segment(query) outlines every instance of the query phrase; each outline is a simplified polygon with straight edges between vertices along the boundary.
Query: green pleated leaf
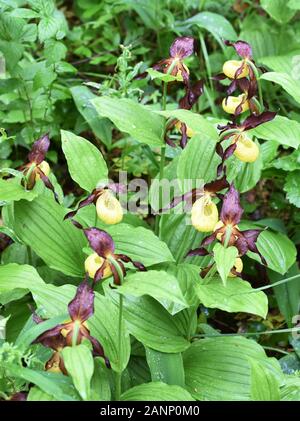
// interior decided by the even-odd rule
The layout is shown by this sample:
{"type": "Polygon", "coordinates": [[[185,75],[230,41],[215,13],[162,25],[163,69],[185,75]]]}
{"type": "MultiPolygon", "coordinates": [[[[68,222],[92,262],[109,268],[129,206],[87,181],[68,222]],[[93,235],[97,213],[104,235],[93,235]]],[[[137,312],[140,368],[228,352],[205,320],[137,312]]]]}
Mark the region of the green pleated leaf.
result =
{"type": "Polygon", "coordinates": [[[108,171],[106,163],[100,151],[90,142],[85,139],[70,132],[62,130],[61,133],[63,151],[67,160],[69,172],[73,180],[77,182],[82,188],[90,192],[101,183],[105,184],[108,176],[108,171]]]}
{"type": "Polygon", "coordinates": [[[91,392],[90,399],[94,401],[110,401],[111,397],[111,393],[109,379],[109,374],[108,376],[109,369],[105,365],[103,359],[100,357],[96,357],[94,361],[94,372],[93,376],[91,380],[91,392]]]}
{"type": "Polygon", "coordinates": [[[183,22],[182,25],[190,27],[191,26],[196,26],[200,28],[205,29],[210,32],[218,39],[224,39],[235,40],[237,39],[237,35],[233,27],[229,21],[225,17],[220,14],[205,11],[197,14],[183,22]]]}
{"type": "Polygon", "coordinates": [[[192,401],[194,400],[188,391],[179,386],[173,385],[169,385],[159,382],[154,382],[150,383],[147,383],[136,386],[128,390],[122,394],[121,399],[123,401],[192,401]]]}
{"type": "Polygon", "coordinates": [[[124,317],[126,325],[130,333],[137,339],[145,345],[159,351],[173,353],[181,352],[189,347],[189,343],[186,339],[179,323],[177,322],[176,317],[172,316],[156,301],[150,297],[132,297],[128,296],[124,298],[124,317]]]}
{"type": "Polygon", "coordinates": [[[233,246],[229,247],[224,247],[221,243],[217,243],[214,247],[213,250],[214,258],[218,272],[221,278],[224,285],[225,286],[226,286],[226,282],[229,274],[230,274],[232,268],[233,268],[238,252],[237,248],[233,246]]]}
{"type": "Polygon", "coordinates": [[[285,385],[281,388],[280,393],[280,400],[285,401],[300,401],[300,378],[297,376],[286,376],[285,383],[285,385]]]}
{"type": "Polygon", "coordinates": [[[127,133],[133,137],[137,141],[153,146],[163,146],[164,123],[164,119],[160,116],[144,106],[139,104],[134,101],[129,99],[125,99],[105,97],[101,97],[93,100],[92,102],[100,116],[109,118],[120,131],[127,133]]]}
{"type": "MultiPolygon", "coordinates": [[[[220,162],[220,157],[215,152],[216,142],[212,139],[203,139],[203,135],[196,135],[190,139],[186,147],[181,154],[178,162],[177,173],[178,178],[183,182],[186,180],[199,180],[199,186],[201,186],[201,180],[205,183],[216,179],[217,167],[220,162]]],[[[193,185],[183,190],[190,190],[193,185]]]]}
{"type": "Polygon", "coordinates": [[[288,22],[292,19],[296,12],[296,11],[289,7],[288,1],[287,3],[286,0],[261,0],[260,4],[263,9],[277,22],[281,24],[287,23],[288,22]]]}
{"type": "Polygon", "coordinates": [[[251,371],[249,361],[249,357],[255,359],[274,372],[279,379],[282,375],[278,362],[272,358],[267,358],[263,348],[253,340],[240,337],[225,337],[219,336],[214,338],[208,338],[199,340],[193,343],[189,349],[183,354],[187,388],[195,399],[202,400],[222,401],[227,400],[233,401],[238,400],[250,400],[251,386],[251,371]]]}
{"type": "Polygon", "coordinates": [[[15,204],[15,222],[14,229],[17,235],[23,242],[31,247],[39,257],[41,257],[49,267],[56,269],[70,276],[83,276],[84,272],[84,262],[85,256],[82,252],[82,248],[86,245],[86,241],[82,232],[78,229],[68,220],[64,221],[65,210],[51,198],[40,196],[31,202],[21,201],[15,204]]]}
{"type": "Polygon", "coordinates": [[[27,401],[55,401],[58,399],[56,399],[51,395],[45,392],[38,387],[34,386],[35,387],[31,387],[27,397],[27,401]]]}
{"type": "Polygon", "coordinates": [[[289,173],[286,178],[286,180],[284,186],[284,191],[286,192],[286,196],[289,202],[298,207],[299,209],[300,205],[300,171],[298,170],[299,171],[294,171],[289,173]]]}
{"type": "MultiPolygon", "coordinates": [[[[267,266],[271,269],[279,273],[284,274],[286,273],[288,269],[292,266],[296,259],[296,248],[293,242],[285,235],[281,233],[268,230],[262,232],[259,236],[256,244],[261,254],[263,255],[267,262],[267,266]]],[[[260,257],[256,253],[249,252],[249,254],[254,260],[260,261],[260,257]]]]}
{"type": "Polygon", "coordinates": [[[116,245],[116,252],[119,253],[127,254],[134,260],[140,261],[146,266],[148,266],[163,262],[174,261],[174,259],[166,244],[162,241],[150,230],[143,227],[133,227],[127,224],[116,224],[118,225],[111,226],[106,229],[115,241],[116,245]]]}
{"type": "MultiPolygon", "coordinates": [[[[272,140],[277,142],[282,145],[292,147],[297,149],[300,144],[300,124],[298,121],[292,120],[286,117],[280,116],[276,116],[274,120],[263,124],[256,128],[249,131],[249,133],[261,139],[268,140],[272,140]]],[[[300,91],[299,93],[299,100],[300,98],[300,91]]],[[[269,73],[265,73],[268,75],[269,73]]]]}
{"type": "Polygon", "coordinates": [[[92,99],[96,98],[96,95],[91,92],[87,86],[80,85],[69,88],[73,97],[75,104],[79,112],[83,117],[88,125],[92,130],[97,137],[109,148],[111,144],[111,124],[108,120],[104,118],[100,118],[98,112],[96,111],[94,106],[91,102],[92,99]]]}
{"type": "Polygon", "coordinates": [[[300,103],[300,83],[298,79],[294,78],[289,74],[276,72],[267,72],[267,73],[262,74],[261,79],[267,80],[275,83],[279,85],[290,95],[294,98],[296,102],[300,103]]]}
{"type": "Polygon", "coordinates": [[[217,308],[229,312],[242,312],[254,314],[264,318],[266,317],[268,310],[268,300],[266,295],[263,291],[255,292],[249,283],[239,278],[227,278],[226,286],[222,285],[220,278],[214,278],[207,284],[199,284],[194,288],[199,298],[204,305],[209,308],[217,308]]]}
{"type": "Polygon", "coordinates": [[[176,308],[176,313],[189,305],[184,298],[176,277],[164,271],[151,270],[146,272],[137,272],[133,274],[129,274],[126,278],[124,283],[118,290],[118,292],[124,295],[131,295],[137,297],[148,295],[152,297],[162,304],[171,314],[174,314],[174,303],[178,305],[176,308]]]}
{"type": "Polygon", "coordinates": [[[37,196],[37,192],[31,191],[26,191],[23,186],[20,185],[20,180],[15,178],[13,178],[8,180],[4,180],[0,179],[0,201],[18,201],[24,199],[30,201],[31,201],[37,196]]]}
{"type": "Polygon", "coordinates": [[[91,350],[86,346],[82,344],[76,346],[66,347],[62,350],[63,361],[69,375],[72,379],[75,387],[83,400],[88,400],[90,396],[90,386],[91,380],[94,370],[94,362],[91,350]]]}
{"type": "Polygon", "coordinates": [[[251,400],[258,401],[280,401],[279,383],[275,375],[266,367],[261,363],[257,361],[253,358],[250,358],[251,374],[251,400]]]}
{"type": "Polygon", "coordinates": [[[172,353],[174,354],[160,352],[150,348],[146,348],[146,356],[147,362],[149,366],[151,374],[151,378],[153,382],[162,382],[171,385],[177,385],[185,388],[185,378],[182,355],[181,353],[172,353]]]}

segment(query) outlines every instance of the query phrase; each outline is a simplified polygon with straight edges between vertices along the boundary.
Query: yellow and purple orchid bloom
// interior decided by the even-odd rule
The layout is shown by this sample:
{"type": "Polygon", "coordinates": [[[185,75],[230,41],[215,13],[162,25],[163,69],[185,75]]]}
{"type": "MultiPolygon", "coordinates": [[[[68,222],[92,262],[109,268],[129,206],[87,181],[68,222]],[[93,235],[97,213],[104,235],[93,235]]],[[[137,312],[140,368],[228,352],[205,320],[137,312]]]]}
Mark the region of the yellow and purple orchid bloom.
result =
{"type": "Polygon", "coordinates": [[[153,66],[153,69],[160,71],[166,74],[170,73],[168,74],[175,76],[181,76],[184,84],[187,86],[189,85],[189,71],[185,64],[184,65],[183,59],[190,56],[194,53],[194,45],[195,41],[193,37],[187,37],[179,37],[175,39],[170,48],[170,57],[165,59],[160,60],[158,63],[153,66]]]}
{"type": "Polygon", "coordinates": [[[141,271],[146,271],[145,266],[141,263],[133,260],[128,256],[124,254],[119,254],[115,253],[115,244],[112,237],[105,231],[94,227],[83,230],[91,248],[93,249],[95,253],[92,257],[92,261],[90,265],[86,265],[86,269],[89,275],[93,278],[93,282],[95,283],[103,279],[111,274],[113,274],[114,284],[119,286],[121,281],[120,276],[115,264],[119,265],[124,277],[126,273],[126,270],[123,263],[131,263],[136,268],[141,271]]]}
{"type": "Polygon", "coordinates": [[[45,134],[34,143],[28,156],[28,163],[19,168],[23,172],[25,179],[25,185],[28,190],[32,190],[35,185],[37,180],[41,179],[45,186],[53,192],[56,200],[57,200],[57,196],[55,192],[54,187],[48,177],[50,171],[50,167],[45,158],[49,148],[50,144],[50,140],[48,134],[45,134]]]}
{"type": "Polygon", "coordinates": [[[239,192],[235,188],[233,184],[231,184],[229,189],[224,196],[220,216],[220,220],[216,225],[213,233],[202,240],[200,248],[195,249],[190,251],[186,256],[204,256],[208,254],[208,251],[204,248],[217,239],[224,245],[229,246],[234,246],[238,249],[239,257],[243,256],[249,251],[253,252],[259,255],[263,263],[266,264],[266,261],[259,251],[256,245],[256,242],[261,231],[257,229],[253,229],[241,231],[238,226],[238,224],[241,220],[243,210],[240,204],[239,192]]]}
{"type": "MultiPolygon", "coordinates": [[[[221,173],[226,170],[224,163],[229,157],[233,155],[239,146],[239,143],[247,140],[245,133],[249,130],[253,129],[264,123],[268,122],[274,119],[277,113],[269,111],[265,111],[258,115],[251,115],[242,122],[243,123],[238,124],[234,122],[229,122],[225,125],[219,125],[218,128],[220,131],[220,140],[216,146],[216,153],[220,156],[222,161],[217,170],[217,174],[219,177],[221,173]],[[222,144],[223,140],[224,141],[231,138],[231,143],[224,151],[222,144]]],[[[254,162],[245,158],[241,160],[245,162],[254,162]]],[[[254,142],[252,140],[251,146],[254,142]]],[[[247,152],[245,150],[245,155],[247,152]]]]}
{"type": "MultiPolygon", "coordinates": [[[[68,305],[69,320],[63,323],[59,324],[53,328],[46,331],[36,338],[35,343],[40,343],[49,348],[55,350],[52,356],[46,363],[45,369],[49,371],[60,371],[66,374],[66,372],[60,352],[64,347],[76,344],[80,344],[84,338],[91,342],[94,356],[99,356],[103,358],[107,367],[111,367],[109,361],[105,356],[103,347],[97,339],[90,335],[90,332],[87,323],[88,319],[94,314],[94,303],[95,293],[85,279],[77,288],[75,296],[68,305]]],[[[34,314],[33,318],[36,323],[40,323],[44,320],[35,314],[34,314]]]]}

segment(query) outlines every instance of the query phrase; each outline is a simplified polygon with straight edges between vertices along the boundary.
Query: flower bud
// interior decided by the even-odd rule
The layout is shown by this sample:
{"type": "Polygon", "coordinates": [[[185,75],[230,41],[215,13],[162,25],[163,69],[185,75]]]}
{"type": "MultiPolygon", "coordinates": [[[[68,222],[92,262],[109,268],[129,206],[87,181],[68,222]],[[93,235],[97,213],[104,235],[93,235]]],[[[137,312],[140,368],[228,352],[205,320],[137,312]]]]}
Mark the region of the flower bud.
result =
{"type": "Polygon", "coordinates": [[[249,73],[249,69],[247,65],[244,61],[230,60],[229,60],[224,63],[223,68],[223,73],[228,77],[231,79],[239,79],[245,77],[247,77],[249,73]],[[242,67],[243,66],[241,73],[236,77],[235,78],[236,71],[242,67]]]}
{"type": "MultiPolygon", "coordinates": [[[[242,258],[236,258],[235,261],[234,266],[234,270],[235,268],[236,272],[241,273],[243,269],[243,263],[241,259],[242,258]]],[[[235,277],[238,276],[231,271],[228,276],[229,277],[235,277]]]]}
{"type": "Polygon", "coordinates": [[[256,161],[259,155],[259,149],[258,145],[247,136],[243,134],[242,134],[238,136],[238,140],[236,142],[236,148],[234,152],[234,154],[240,161],[247,162],[251,163],[256,161]]]}
{"type": "Polygon", "coordinates": [[[218,211],[217,207],[211,200],[208,196],[204,196],[195,201],[192,207],[191,216],[192,224],[197,231],[204,232],[209,232],[213,230],[218,220],[218,211]]]}
{"type": "Polygon", "coordinates": [[[235,114],[237,107],[241,106],[241,114],[249,109],[249,103],[247,99],[245,102],[245,94],[242,94],[237,97],[231,96],[227,97],[229,98],[224,98],[222,102],[222,106],[224,111],[230,114],[235,114]]]}
{"type": "Polygon", "coordinates": [[[123,215],[123,210],[119,201],[108,191],[104,191],[101,195],[97,200],[96,204],[96,208],[97,214],[100,220],[107,224],[116,224],[122,221],[123,215]]]}
{"type": "MultiPolygon", "coordinates": [[[[195,134],[194,130],[193,130],[187,126],[187,128],[186,133],[188,138],[191,138],[195,134]]],[[[181,124],[182,124],[179,120],[175,125],[176,129],[181,132],[181,124]]]]}
{"type": "MultiPolygon", "coordinates": [[[[51,171],[50,166],[47,161],[42,161],[41,164],[38,165],[38,167],[44,174],[44,175],[48,177],[51,171]]],[[[37,173],[36,172],[35,179],[36,181],[40,179],[40,175],[37,173]]]]}

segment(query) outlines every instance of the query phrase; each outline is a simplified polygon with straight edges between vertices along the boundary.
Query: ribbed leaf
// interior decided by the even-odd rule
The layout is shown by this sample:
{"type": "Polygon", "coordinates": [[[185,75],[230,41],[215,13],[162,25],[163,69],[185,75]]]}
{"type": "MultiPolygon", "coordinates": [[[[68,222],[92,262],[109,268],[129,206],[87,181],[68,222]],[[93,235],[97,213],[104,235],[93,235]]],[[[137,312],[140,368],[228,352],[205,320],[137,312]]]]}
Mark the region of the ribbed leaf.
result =
{"type": "Polygon", "coordinates": [[[261,177],[261,173],[263,168],[263,164],[262,155],[260,154],[257,160],[253,163],[246,163],[241,161],[234,156],[227,161],[227,165],[228,171],[227,178],[229,182],[233,181],[236,188],[242,193],[247,191],[255,187],[261,177]]]}
{"type": "Polygon", "coordinates": [[[69,376],[71,376],[75,387],[83,400],[88,400],[90,396],[90,384],[94,369],[94,363],[92,353],[90,349],[86,346],[82,344],[70,347],[65,347],[62,351],[63,360],[69,376]]]}
{"type": "Polygon", "coordinates": [[[300,104],[300,83],[298,79],[294,79],[291,75],[285,73],[273,72],[267,72],[262,75],[261,78],[262,79],[277,83],[278,84],[290,95],[300,104]]]}
{"type": "Polygon", "coordinates": [[[169,385],[159,382],[155,382],[151,383],[147,383],[136,386],[122,394],[121,399],[123,401],[192,401],[194,400],[190,394],[186,390],[181,387],[173,385],[169,385]]]}
{"type": "Polygon", "coordinates": [[[132,100],[108,97],[101,97],[93,100],[92,102],[101,117],[107,117],[113,122],[120,131],[130,134],[137,141],[153,146],[163,146],[164,119],[150,110],[132,100]]]}
{"type": "MultiPolygon", "coordinates": [[[[300,144],[300,123],[294,120],[289,119],[286,117],[280,116],[276,116],[275,119],[269,122],[265,123],[258,127],[248,132],[252,134],[261,139],[268,140],[274,140],[280,144],[285,146],[289,146],[297,149],[300,144]]],[[[300,92],[299,97],[300,99],[300,92]]]]}
{"type": "Polygon", "coordinates": [[[160,381],[167,384],[171,384],[180,386],[185,388],[185,377],[182,357],[182,353],[173,353],[173,354],[156,351],[150,348],[146,348],[146,354],[147,362],[149,366],[151,374],[151,378],[153,382],[160,381]]]}
{"type": "Polygon", "coordinates": [[[251,375],[251,400],[258,401],[280,401],[279,385],[278,381],[274,374],[266,367],[261,363],[250,357],[251,375]]]}
{"type": "Polygon", "coordinates": [[[198,284],[195,288],[197,294],[202,303],[209,308],[217,308],[229,312],[244,312],[254,314],[264,318],[266,317],[268,310],[268,299],[264,292],[261,291],[254,293],[250,284],[243,280],[236,278],[227,278],[226,286],[222,285],[220,278],[214,278],[207,284],[198,284]]]}
{"type": "Polygon", "coordinates": [[[64,221],[65,210],[51,198],[41,196],[31,202],[23,201],[15,203],[15,222],[14,229],[19,238],[33,249],[37,255],[41,257],[49,267],[56,269],[70,276],[82,276],[84,273],[84,261],[85,257],[81,249],[86,245],[86,241],[82,232],[73,226],[70,221],[64,221]]]}
{"type": "Polygon", "coordinates": [[[193,343],[189,350],[183,354],[187,388],[195,399],[202,400],[211,400],[215,401],[220,400],[250,400],[250,395],[251,379],[249,357],[256,359],[273,371],[279,378],[282,374],[278,362],[274,359],[267,358],[262,347],[252,340],[240,337],[220,337],[202,339],[193,343]]]}
{"type": "Polygon", "coordinates": [[[37,195],[37,193],[33,191],[26,191],[20,184],[20,180],[16,179],[14,179],[4,180],[0,179],[0,201],[20,201],[18,200],[24,199],[30,201],[34,199],[37,195]]]}
{"type": "Polygon", "coordinates": [[[177,279],[172,275],[164,271],[151,270],[146,272],[138,272],[127,276],[125,282],[117,291],[125,295],[131,295],[137,297],[148,295],[160,302],[171,314],[174,314],[173,309],[173,304],[179,304],[175,307],[177,312],[188,306],[188,305],[184,298],[177,279]]]}
{"type": "Polygon", "coordinates": [[[126,224],[118,224],[114,226],[108,227],[107,230],[114,240],[116,244],[116,252],[127,254],[133,259],[141,262],[146,266],[148,266],[167,261],[174,261],[174,259],[166,244],[157,237],[151,230],[140,227],[135,228],[126,224]]]}
{"type": "Polygon", "coordinates": [[[233,268],[238,252],[237,248],[233,246],[228,247],[224,247],[221,243],[217,243],[214,247],[213,250],[214,258],[218,272],[221,278],[224,285],[225,287],[226,285],[227,278],[230,273],[232,268],[233,268]]]}
{"type": "Polygon", "coordinates": [[[89,141],[70,132],[62,130],[61,133],[63,151],[67,160],[69,171],[73,180],[77,182],[82,188],[88,191],[92,191],[97,185],[102,183],[105,184],[108,176],[108,170],[104,159],[100,151],[89,141]]]}

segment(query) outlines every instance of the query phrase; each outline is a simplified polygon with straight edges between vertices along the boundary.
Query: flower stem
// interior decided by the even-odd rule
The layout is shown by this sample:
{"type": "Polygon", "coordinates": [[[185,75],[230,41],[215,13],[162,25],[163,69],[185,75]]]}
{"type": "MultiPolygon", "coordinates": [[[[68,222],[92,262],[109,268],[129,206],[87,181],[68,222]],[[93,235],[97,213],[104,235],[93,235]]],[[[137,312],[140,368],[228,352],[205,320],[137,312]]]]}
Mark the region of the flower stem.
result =
{"type": "MultiPolygon", "coordinates": [[[[166,145],[164,144],[161,148],[160,164],[159,177],[159,183],[164,177],[165,159],[166,149],[166,145]]],[[[162,110],[165,111],[166,109],[167,87],[168,86],[167,82],[163,82],[163,87],[162,106],[162,110]]],[[[159,233],[159,227],[160,217],[161,216],[157,215],[155,221],[155,234],[158,235],[159,233]]],[[[162,190],[160,184],[159,185],[159,209],[163,208],[162,207],[162,190]]]]}
{"type": "MultiPolygon", "coordinates": [[[[123,296],[119,293],[119,307],[118,330],[118,351],[119,359],[118,357],[119,365],[119,370],[115,374],[115,400],[119,402],[122,392],[122,383],[121,385],[122,377],[122,342],[123,328],[122,330],[123,312],[123,296]]],[[[122,270],[120,266],[116,260],[110,255],[109,260],[113,265],[118,273],[120,281],[120,285],[122,285],[124,278],[122,270]]]]}

